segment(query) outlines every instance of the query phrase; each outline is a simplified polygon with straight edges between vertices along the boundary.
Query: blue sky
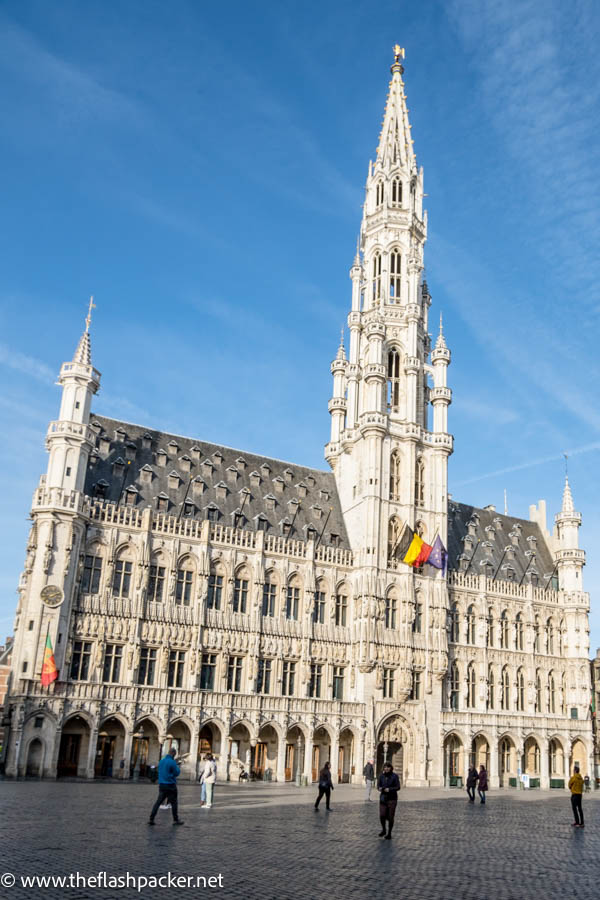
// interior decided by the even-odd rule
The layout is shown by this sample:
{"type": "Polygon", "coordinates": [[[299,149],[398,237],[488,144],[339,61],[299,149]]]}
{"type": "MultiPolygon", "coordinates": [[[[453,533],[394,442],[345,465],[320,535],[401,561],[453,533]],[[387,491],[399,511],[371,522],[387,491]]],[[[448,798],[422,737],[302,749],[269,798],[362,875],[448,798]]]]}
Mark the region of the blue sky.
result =
{"type": "Polygon", "coordinates": [[[0,10],[0,109],[4,125],[0,159],[3,181],[0,302],[0,401],[4,515],[0,524],[0,636],[11,631],[32,491],[45,467],[44,434],[60,403],[54,377],[77,343],[91,292],[97,301],[92,330],[94,362],[104,376],[95,408],[100,413],[323,468],[323,446],[329,435],[330,364],[350,303],[348,272],[354,253],[368,160],[374,156],[386,95],[393,42],[406,46],[405,80],[418,162],[424,166],[430,229],[426,258],[434,323],[441,309],[453,358],[448,380],[455,394],[449,417],[456,448],[450,463],[450,490],[458,500],[502,508],[506,488],[510,513],[527,517],[529,504],[545,497],[551,518],[561,505],[565,452],[570,452],[569,471],[576,506],[584,515],[580,542],[589,555],[584,577],[592,600],[592,653],[600,643],[600,616],[594,611],[600,586],[600,428],[598,334],[600,299],[600,131],[598,127],[600,10],[591,0],[405,2],[197,3],[5,0],[0,10]]]}

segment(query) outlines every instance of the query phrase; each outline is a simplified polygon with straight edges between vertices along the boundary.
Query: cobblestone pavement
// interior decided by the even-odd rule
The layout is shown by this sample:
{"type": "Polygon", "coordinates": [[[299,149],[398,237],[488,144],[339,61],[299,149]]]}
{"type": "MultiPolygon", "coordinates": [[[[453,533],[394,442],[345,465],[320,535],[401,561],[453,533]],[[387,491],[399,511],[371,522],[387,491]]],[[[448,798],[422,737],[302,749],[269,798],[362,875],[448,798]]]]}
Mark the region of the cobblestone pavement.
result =
{"type": "Polygon", "coordinates": [[[378,804],[364,802],[362,788],[339,786],[332,796],[332,811],[313,811],[314,789],[280,785],[216,785],[214,808],[206,810],[199,807],[199,787],[183,784],[179,790],[183,828],[173,827],[170,812],[159,812],[154,829],[145,824],[157,790],[149,784],[0,781],[2,852],[0,898],[27,898],[156,898],[213,896],[270,900],[392,900],[523,900],[565,898],[588,900],[598,897],[598,860],[600,856],[600,795],[585,795],[586,829],[572,829],[569,798],[567,792],[490,793],[486,806],[468,804],[462,791],[402,791],[392,841],[378,839],[378,804]],[[114,877],[128,872],[133,876],[222,876],[223,887],[146,887],[139,892],[133,887],[84,886],[81,877],[97,876],[100,871],[114,877]],[[19,882],[22,875],[66,876],[81,876],[72,887],[25,887],[19,882]],[[2,875],[4,871],[17,877],[14,887],[2,875]]]}

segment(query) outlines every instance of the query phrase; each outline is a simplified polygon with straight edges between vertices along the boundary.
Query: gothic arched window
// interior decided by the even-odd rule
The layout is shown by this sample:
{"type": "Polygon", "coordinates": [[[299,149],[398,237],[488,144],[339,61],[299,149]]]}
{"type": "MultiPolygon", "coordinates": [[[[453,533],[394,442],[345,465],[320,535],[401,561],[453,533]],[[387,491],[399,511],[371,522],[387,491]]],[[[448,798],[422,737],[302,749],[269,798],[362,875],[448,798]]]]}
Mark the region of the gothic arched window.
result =
{"type": "Polygon", "coordinates": [[[397,250],[393,250],[390,254],[390,283],[389,296],[390,302],[398,302],[401,295],[401,253],[397,250]]]}
{"type": "Polygon", "coordinates": [[[467,610],[466,619],[466,644],[475,644],[475,617],[474,606],[470,605],[467,610]]]}
{"type": "Polygon", "coordinates": [[[381,286],[382,264],[382,257],[380,253],[376,252],[373,257],[372,264],[372,268],[373,276],[372,280],[373,290],[373,300],[376,301],[381,298],[381,286]]]}
{"type": "Polygon", "coordinates": [[[394,348],[389,351],[388,358],[388,408],[393,412],[399,411],[400,397],[400,353],[394,348]]]}
{"type": "Polygon", "coordinates": [[[510,706],[510,680],[508,668],[504,667],[502,671],[500,706],[502,710],[508,710],[510,706]]]}
{"type": "Polygon", "coordinates": [[[415,504],[418,506],[423,506],[424,504],[425,489],[424,476],[424,463],[422,458],[418,456],[415,466],[415,504]]]}
{"type": "Polygon", "coordinates": [[[540,623],[539,618],[536,614],[534,622],[534,642],[533,647],[534,653],[540,653],[540,623]]]}
{"type": "Polygon", "coordinates": [[[195,568],[192,558],[186,556],[178,563],[175,599],[176,604],[180,605],[191,606],[195,568]]]}
{"type": "Polygon", "coordinates": [[[520,668],[517,673],[516,690],[516,706],[517,710],[522,712],[524,711],[525,697],[525,690],[523,670],[520,668]]]}
{"type": "Polygon", "coordinates": [[[388,629],[392,629],[396,628],[397,620],[397,606],[398,604],[396,594],[392,591],[386,596],[385,609],[385,627],[388,629]]]}
{"type": "Polygon", "coordinates": [[[401,489],[401,457],[399,451],[394,451],[391,456],[390,461],[390,499],[398,501],[401,499],[400,491],[401,489]]]}
{"type": "Polygon", "coordinates": [[[535,693],[535,712],[542,712],[542,688],[540,670],[536,670],[535,693]]]}
{"type": "Polygon", "coordinates": [[[518,613],[516,617],[515,624],[515,649],[522,651],[523,649],[523,622],[521,613],[518,613]]]}
{"type": "Polygon", "coordinates": [[[467,672],[467,706],[471,708],[475,707],[476,681],[475,670],[473,663],[470,663],[467,672]]]}
{"type": "Polygon", "coordinates": [[[546,625],[547,629],[547,651],[548,655],[554,655],[554,625],[551,616],[547,621],[546,625]]]}
{"type": "Polygon", "coordinates": [[[453,662],[450,670],[450,708],[457,711],[459,707],[460,683],[459,678],[459,671],[456,662],[453,662]]]}
{"type": "Polygon", "coordinates": [[[556,711],[556,698],[555,679],[554,674],[551,670],[548,677],[548,712],[554,714],[556,711]]]}
{"type": "Polygon", "coordinates": [[[450,629],[449,640],[455,643],[459,641],[459,615],[458,604],[454,603],[450,612],[450,629]]]}
{"type": "Polygon", "coordinates": [[[507,611],[505,610],[501,613],[500,622],[500,646],[503,650],[508,648],[508,620],[507,611]]]}
{"type": "Polygon", "coordinates": [[[391,191],[391,201],[393,205],[401,206],[402,202],[402,183],[401,178],[397,176],[392,180],[391,191]]]}
{"type": "Polygon", "coordinates": [[[487,709],[493,709],[495,705],[495,681],[493,669],[491,665],[488,668],[488,690],[487,709]]]}
{"type": "Polygon", "coordinates": [[[376,208],[382,206],[384,198],[384,185],[382,180],[377,182],[376,189],[376,208]]]}
{"type": "Polygon", "coordinates": [[[493,647],[494,643],[494,627],[493,610],[490,608],[488,612],[487,625],[487,638],[486,643],[488,647],[493,647]]]}

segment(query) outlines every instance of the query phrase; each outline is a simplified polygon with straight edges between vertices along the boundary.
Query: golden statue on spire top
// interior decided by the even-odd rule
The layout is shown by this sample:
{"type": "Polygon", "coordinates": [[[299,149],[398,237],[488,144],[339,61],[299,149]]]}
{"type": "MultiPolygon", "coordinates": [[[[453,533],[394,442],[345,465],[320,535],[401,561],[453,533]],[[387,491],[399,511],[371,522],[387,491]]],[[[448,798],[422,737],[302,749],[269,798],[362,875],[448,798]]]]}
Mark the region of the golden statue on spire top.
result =
{"type": "Polygon", "coordinates": [[[405,58],[405,48],[401,47],[396,43],[393,48],[394,58],[394,62],[397,63],[399,62],[400,58],[403,59],[405,58]]]}

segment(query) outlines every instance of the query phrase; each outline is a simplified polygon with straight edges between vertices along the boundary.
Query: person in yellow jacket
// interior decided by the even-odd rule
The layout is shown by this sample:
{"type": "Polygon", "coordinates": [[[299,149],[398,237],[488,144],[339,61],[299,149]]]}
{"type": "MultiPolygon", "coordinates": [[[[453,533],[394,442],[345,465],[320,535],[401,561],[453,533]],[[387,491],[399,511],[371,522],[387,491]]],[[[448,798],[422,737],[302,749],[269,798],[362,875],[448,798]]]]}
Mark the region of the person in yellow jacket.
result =
{"type": "Polygon", "coordinates": [[[582,797],[584,780],[580,773],[579,765],[575,764],[574,769],[574,773],[569,780],[568,785],[571,792],[571,803],[575,821],[572,823],[572,827],[584,828],[584,820],[582,806],[582,797]]]}

